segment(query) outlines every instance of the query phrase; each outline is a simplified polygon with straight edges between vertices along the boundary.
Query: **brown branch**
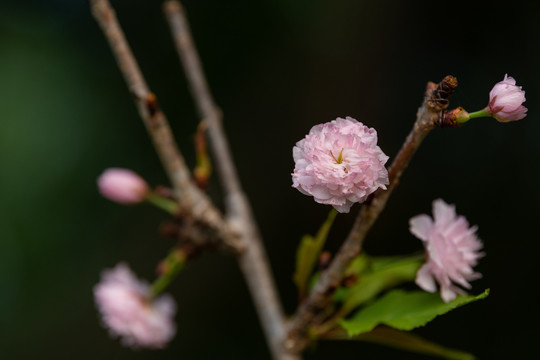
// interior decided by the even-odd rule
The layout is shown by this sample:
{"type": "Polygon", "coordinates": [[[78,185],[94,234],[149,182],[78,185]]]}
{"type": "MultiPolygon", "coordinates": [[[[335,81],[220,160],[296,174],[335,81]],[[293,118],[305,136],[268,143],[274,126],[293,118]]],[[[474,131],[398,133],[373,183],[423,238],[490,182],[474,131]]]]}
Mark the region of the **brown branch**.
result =
{"type": "Polygon", "coordinates": [[[90,0],[93,15],[99,24],[107,39],[121,71],[130,90],[134,96],[136,105],[163,165],[174,188],[176,196],[182,210],[207,224],[209,228],[213,229],[228,248],[238,251],[240,247],[238,237],[224,220],[221,214],[212,204],[206,195],[195,186],[191,178],[189,170],[178,148],[165,115],[160,109],[155,95],[150,91],[128,44],[124,34],[119,24],[114,11],[107,0],[90,0]]]}
{"type": "Polygon", "coordinates": [[[285,350],[283,343],[285,336],[284,316],[261,240],[247,199],[241,188],[221,123],[221,113],[215,105],[208,89],[181,5],[176,1],[170,0],[165,3],[165,10],[200,113],[209,125],[209,132],[222,181],[227,195],[228,222],[224,222],[221,215],[206,196],[193,183],[188,170],[175,142],[166,118],[158,105],[155,95],[151,93],[137,65],[114,13],[107,0],[90,0],[93,12],[107,38],[126,81],[135,98],[136,104],[174,188],[182,209],[198,219],[202,219],[235,249],[239,247],[235,233],[231,231],[229,224],[240,234],[246,245],[246,251],[239,254],[239,261],[251,292],[274,358],[281,360],[299,359],[298,353],[307,345],[306,334],[315,317],[327,306],[348,264],[360,252],[365,236],[384,208],[390,195],[399,182],[400,176],[425,137],[433,128],[441,123],[441,111],[447,106],[449,97],[457,85],[455,78],[447,77],[437,87],[430,82],[426,97],[417,115],[417,121],[389,170],[390,184],[387,191],[379,191],[363,206],[347,239],[329,267],[323,274],[308,298],[291,321],[285,350]]]}
{"type": "Polygon", "coordinates": [[[208,123],[208,134],[211,141],[214,158],[226,196],[227,217],[230,222],[241,235],[244,241],[245,251],[239,255],[239,264],[246,280],[261,322],[266,338],[274,359],[279,360],[294,360],[300,357],[288,353],[283,346],[286,332],[284,316],[262,241],[247,198],[242,189],[222,125],[221,112],[215,104],[208,87],[195,45],[192,38],[188,22],[182,7],[178,1],[170,0],[164,3],[164,10],[170,26],[174,41],[187,77],[200,115],[208,123]]]}
{"type": "Polygon", "coordinates": [[[308,340],[306,334],[310,326],[314,324],[315,317],[331,302],[333,292],[337,288],[348,265],[360,252],[366,235],[384,208],[391,194],[397,185],[403,172],[426,136],[437,126],[441,112],[448,104],[448,99],[457,85],[457,81],[453,76],[448,76],[438,85],[429,82],[423,103],[417,114],[417,119],[411,131],[389,169],[389,179],[390,183],[387,190],[378,190],[372,198],[363,205],[348,236],[328,268],[321,276],[308,298],[300,307],[290,323],[286,346],[292,353],[299,352],[307,345],[308,340]]]}
{"type": "Polygon", "coordinates": [[[170,26],[175,45],[183,65],[188,82],[200,116],[207,122],[209,136],[212,142],[213,150],[221,180],[227,194],[233,194],[241,191],[240,183],[221,123],[222,117],[221,111],[216,105],[210,92],[198,54],[192,38],[190,28],[182,6],[178,1],[166,1],[164,4],[164,11],[170,26]]]}

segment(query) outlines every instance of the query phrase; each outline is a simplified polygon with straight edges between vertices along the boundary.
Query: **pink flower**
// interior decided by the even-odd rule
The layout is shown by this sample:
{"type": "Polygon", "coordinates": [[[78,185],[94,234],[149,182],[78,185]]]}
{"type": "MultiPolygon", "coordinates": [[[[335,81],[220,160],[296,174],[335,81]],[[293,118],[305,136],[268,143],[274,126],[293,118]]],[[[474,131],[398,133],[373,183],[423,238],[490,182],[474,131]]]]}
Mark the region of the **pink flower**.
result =
{"type": "Polygon", "coordinates": [[[101,174],[97,181],[100,193],[106,198],[112,201],[123,204],[134,204],[143,201],[149,193],[149,188],[146,182],[138,175],[131,170],[118,168],[109,168],[101,174]]]}
{"type": "Polygon", "coordinates": [[[338,211],[344,213],[349,211],[352,204],[365,201],[370,194],[380,188],[385,189],[388,184],[388,173],[384,165],[388,158],[377,145],[377,130],[365,126],[351,117],[345,119],[339,118],[327,123],[314,126],[306,137],[298,142],[293,148],[293,156],[295,163],[295,167],[292,177],[294,187],[304,194],[313,196],[316,202],[331,205],[338,211]]]}
{"type": "Polygon", "coordinates": [[[522,105],[525,100],[525,91],[521,90],[521,87],[516,85],[515,79],[506,75],[503,81],[496,83],[490,93],[490,98],[488,107],[484,110],[500,122],[508,122],[522,119],[526,116],[527,108],[522,105]]]}
{"type": "Polygon", "coordinates": [[[96,303],[101,314],[104,325],[110,330],[111,335],[121,337],[124,344],[131,347],[162,348],[175,335],[176,329],[173,319],[176,311],[176,306],[172,298],[168,295],[163,295],[153,299],[149,299],[149,284],[139,281],[125,264],[119,264],[114,269],[103,271],[101,282],[94,287],[94,294],[96,303]]]}
{"type": "Polygon", "coordinates": [[[467,289],[471,288],[469,281],[480,278],[482,274],[474,272],[472,268],[477,264],[477,260],[485,254],[480,252],[482,244],[475,234],[477,227],[470,228],[466,219],[462,216],[456,216],[455,207],[446,203],[440,198],[433,202],[434,221],[430,216],[423,214],[410,218],[410,232],[423,241],[427,255],[427,261],[419,270],[416,277],[416,284],[427,292],[436,292],[435,280],[440,286],[442,299],[446,302],[453,300],[457,294],[465,294],[464,290],[453,284],[455,283],[467,289]]]}

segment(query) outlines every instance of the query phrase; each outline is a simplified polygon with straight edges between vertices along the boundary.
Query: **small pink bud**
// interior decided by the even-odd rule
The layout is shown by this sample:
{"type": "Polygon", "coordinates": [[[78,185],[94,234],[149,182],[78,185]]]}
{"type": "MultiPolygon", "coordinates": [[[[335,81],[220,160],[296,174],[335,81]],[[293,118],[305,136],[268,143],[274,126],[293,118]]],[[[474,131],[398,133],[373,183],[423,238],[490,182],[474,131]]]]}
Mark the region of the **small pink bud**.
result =
{"type": "Polygon", "coordinates": [[[500,122],[508,122],[522,119],[526,116],[527,108],[522,105],[525,100],[525,91],[521,90],[521,87],[516,85],[515,79],[506,75],[505,76],[504,80],[495,84],[490,93],[489,106],[484,110],[500,122]]]}
{"type": "Polygon", "coordinates": [[[99,191],[104,197],[112,201],[123,204],[134,204],[143,201],[149,193],[149,188],[145,180],[131,170],[118,168],[111,168],[104,171],[97,180],[99,191]]]}

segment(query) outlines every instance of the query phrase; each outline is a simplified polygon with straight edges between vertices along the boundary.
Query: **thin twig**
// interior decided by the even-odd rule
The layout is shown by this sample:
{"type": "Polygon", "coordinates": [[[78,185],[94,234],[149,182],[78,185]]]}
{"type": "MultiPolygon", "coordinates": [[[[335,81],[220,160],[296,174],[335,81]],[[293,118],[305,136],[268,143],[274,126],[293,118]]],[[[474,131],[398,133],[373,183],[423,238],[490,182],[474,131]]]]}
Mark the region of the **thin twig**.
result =
{"type": "Polygon", "coordinates": [[[164,3],[164,11],[168,20],[174,40],[193,94],[200,115],[208,123],[208,133],[211,143],[215,161],[226,196],[227,217],[236,230],[241,234],[244,241],[245,251],[239,255],[239,263],[249,288],[271,351],[275,360],[290,360],[299,359],[299,356],[289,354],[284,347],[284,340],[286,332],[284,315],[261,238],[248,201],[242,189],[222,125],[221,112],[215,104],[208,87],[195,45],[192,38],[188,22],[181,4],[177,1],[169,0],[164,3]]]}
{"type": "Polygon", "coordinates": [[[417,120],[389,169],[389,185],[387,190],[378,190],[371,199],[363,205],[348,236],[330,265],[325,272],[321,274],[320,278],[307,299],[299,308],[296,314],[290,323],[288,337],[286,345],[291,352],[299,352],[306,346],[308,341],[306,335],[309,328],[313,323],[317,314],[327,307],[331,300],[333,292],[337,288],[348,265],[360,252],[366,235],[384,208],[390,195],[398,184],[401,176],[424,139],[436,126],[441,112],[448,104],[448,98],[457,84],[457,80],[453,76],[448,76],[437,86],[432,83],[428,84],[424,101],[417,114],[417,120]]]}
{"type": "Polygon", "coordinates": [[[209,89],[201,64],[198,53],[192,38],[190,28],[182,6],[178,1],[166,1],[164,4],[164,11],[170,26],[172,35],[179,55],[181,59],[189,85],[199,113],[208,125],[209,136],[211,140],[214,154],[220,177],[226,194],[234,194],[241,191],[240,183],[237,174],[222,126],[222,116],[221,112],[215,103],[209,89]]]}
{"type": "Polygon", "coordinates": [[[240,248],[237,235],[233,232],[220,213],[212,204],[207,196],[196,187],[191,179],[190,172],[178,148],[167,120],[160,108],[155,95],[151,92],[133,55],[117,19],[114,11],[107,0],[90,0],[93,15],[99,24],[107,39],[121,71],[130,90],[134,96],[136,105],[163,165],[174,188],[177,199],[182,210],[205,223],[209,228],[213,229],[228,247],[236,251],[240,248]]]}

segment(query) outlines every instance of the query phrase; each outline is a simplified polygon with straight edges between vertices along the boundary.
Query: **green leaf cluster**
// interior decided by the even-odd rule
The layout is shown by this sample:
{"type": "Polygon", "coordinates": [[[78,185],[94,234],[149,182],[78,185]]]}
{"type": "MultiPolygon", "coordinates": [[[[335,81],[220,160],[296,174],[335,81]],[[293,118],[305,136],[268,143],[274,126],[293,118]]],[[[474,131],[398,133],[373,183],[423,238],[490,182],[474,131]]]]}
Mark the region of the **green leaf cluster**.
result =
{"type": "MultiPolygon", "coordinates": [[[[449,359],[466,360],[475,359],[472,354],[442,346],[408,332],[413,329],[426,325],[435,318],[463,305],[486,298],[489,293],[489,289],[476,296],[459,296],[451,302],[445,303],[441,298],[439,293],[429,293],[417,290],[407,291],[395,288],[401,285],[413,282],[418,271],[425,261],[425,254],[419,254],[384,257],[375,257],[362,253],[353,260],[345,272],[342,283],[333,296],[333,303],[326,309],[328,316],[320,325],[313,327],[310,331],[314,337],[330,339],[348,339],[372,342],[405,350],[437,356],[449,359]]],[[[337,213],[333,209],[315,236],[304,235],[297,251],[296,268],[293,279],[298,288],[299,300],[304,299],[309,289],[317,280],[320,274],[314,270],[337,213]]]]}

